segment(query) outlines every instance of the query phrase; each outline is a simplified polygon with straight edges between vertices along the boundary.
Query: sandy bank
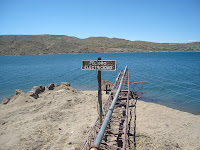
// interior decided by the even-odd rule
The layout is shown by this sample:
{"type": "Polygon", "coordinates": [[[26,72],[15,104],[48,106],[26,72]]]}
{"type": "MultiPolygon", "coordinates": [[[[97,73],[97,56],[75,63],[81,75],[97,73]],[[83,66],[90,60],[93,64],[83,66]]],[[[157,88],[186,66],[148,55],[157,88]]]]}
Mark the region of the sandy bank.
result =
{"type": "Polygon", "coordinates": [[[166,107],[161,105],[140,101],[138,101],[136,105],[136,145],[137,149],[165,149],[169,150],[173,149],[190,150],[200,150],[200,116],[195,115],[166,107]]]}
{"type": "MultiPolygon", "coordinates": [[[[83,144],[87,136],[90,129],[93,125],[97,118],[97,111],[96,107],[97,103],[97,91],[77,91],[70,87],[60,86],[52,90],[46,91],[40,94],[40,98],[36,99],[25,94],[14,96],[7,105],[0,105],[0,150],[11,150],[15,149],[26,150],[40,149],[63,150],[79,150],[83,144]]],[[[136,145],[137,149],[192,149],[200,149],[200,116],[195,116],[195,115],[165,107],[160,105],[139,101],[137,101],[136,108],[132,108],[133,119],[136,113],[136,145]]],[[[107,97],[103,91],[103,98],[105,102],[107,97]]]]}

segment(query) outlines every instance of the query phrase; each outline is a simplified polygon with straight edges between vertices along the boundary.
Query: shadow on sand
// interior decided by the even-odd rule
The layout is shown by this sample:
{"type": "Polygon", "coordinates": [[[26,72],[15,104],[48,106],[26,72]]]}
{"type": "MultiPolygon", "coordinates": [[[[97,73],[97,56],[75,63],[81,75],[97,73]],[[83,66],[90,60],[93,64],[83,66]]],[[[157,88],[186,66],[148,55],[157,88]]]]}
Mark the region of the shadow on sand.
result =
{"type": "Polygon", "coordinates": [[[131,94],[130,101],[128,101],[132,104],[129,107],[130,113],[129,117],[128,130],[128,148],[131,149],[136,149],[136,105],[138,97],[138,96],[132,93],[131,94]]]}

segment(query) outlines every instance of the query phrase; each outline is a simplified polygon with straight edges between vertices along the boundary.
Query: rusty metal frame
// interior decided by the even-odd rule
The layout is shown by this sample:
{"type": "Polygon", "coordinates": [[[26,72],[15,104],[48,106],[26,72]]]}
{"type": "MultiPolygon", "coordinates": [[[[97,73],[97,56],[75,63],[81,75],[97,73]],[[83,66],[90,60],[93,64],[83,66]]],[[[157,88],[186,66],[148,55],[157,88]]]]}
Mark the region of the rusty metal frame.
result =
{"type": "MultiPolygon", "coordinates": [[[[125,150],[127,145],[127,141],[128,135],[127,137],[128,124],[129,94],[129,73],[128,68],[124,75],[123,81],[122,82],[122,86],[115,105],[114,108],[113,112],[106,129],[102,140],[99,149],[103,150],[107,149],[111,149],[115,150],[116,149],[120,150],[125,150]]],[[[116,81],[112,90],[111,91],[107,100],[103,107],[103,115],[102,117],[103,121],[108,111],[119,86],[121,80],[124,72],[124,70],[121,70],[116,79],[116,81]]],[[[101,127],[101,125],[98,120],[100,119],[98,117],[97,120],[91,130],[88,137],[87,137],[85,142],[82,148],[82,150],[88,150],[92,147],[98,133],[101,127]]],[[[93,148],[96,149],[98,148],[93,148]]]]}

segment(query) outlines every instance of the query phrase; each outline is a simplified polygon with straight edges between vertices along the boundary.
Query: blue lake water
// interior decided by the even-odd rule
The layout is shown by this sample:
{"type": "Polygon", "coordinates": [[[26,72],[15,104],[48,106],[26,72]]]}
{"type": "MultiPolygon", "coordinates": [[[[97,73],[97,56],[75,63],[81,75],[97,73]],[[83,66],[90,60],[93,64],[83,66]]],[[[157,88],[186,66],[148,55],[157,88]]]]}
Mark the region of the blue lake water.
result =
{"type": "MultiPolygon", "coordinates": [[[[141,81],[149,81],[143,85],[142,91],[146,93],[141,96],[142,100],[156,103],[191,113],[200,115],[200,53],[172,53],[164,52],[162,53],[98,53],[92,54],[69,54],[47,55],[16,56],[0,56],[0,97],[1,101],[5,97],[9,97],[10,95],[15,94],[15,89],[21,89],[26,92],[32,89],[32,87],[40,84],[47,85],[51,83],[69,82],[71,86],[79,90],[97,90],[97,71],[91,71],[81,70],[81,60],[95,60],[100,57],[104,60],[117,60],[117,71],[102,71],[102,80],[110,80],[114,82],[120,70],[124,69],[127,64],[130,72],[130,81],[134,82],[141,81]]],[[[138,86],[133,86],[136,91],[138,86]]]]}

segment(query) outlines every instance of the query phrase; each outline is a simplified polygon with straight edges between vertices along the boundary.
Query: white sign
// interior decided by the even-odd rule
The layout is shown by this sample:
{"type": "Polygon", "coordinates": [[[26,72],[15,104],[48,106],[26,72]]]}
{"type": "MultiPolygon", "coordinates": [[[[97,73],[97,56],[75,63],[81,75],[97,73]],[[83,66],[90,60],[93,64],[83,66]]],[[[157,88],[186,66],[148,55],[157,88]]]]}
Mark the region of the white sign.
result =
{"type": "Polygon", "coordinates": [[[82,60],[82,70],[98,70],[111,71],[115,71],[116,69],[116,60],[82,60]]]}

